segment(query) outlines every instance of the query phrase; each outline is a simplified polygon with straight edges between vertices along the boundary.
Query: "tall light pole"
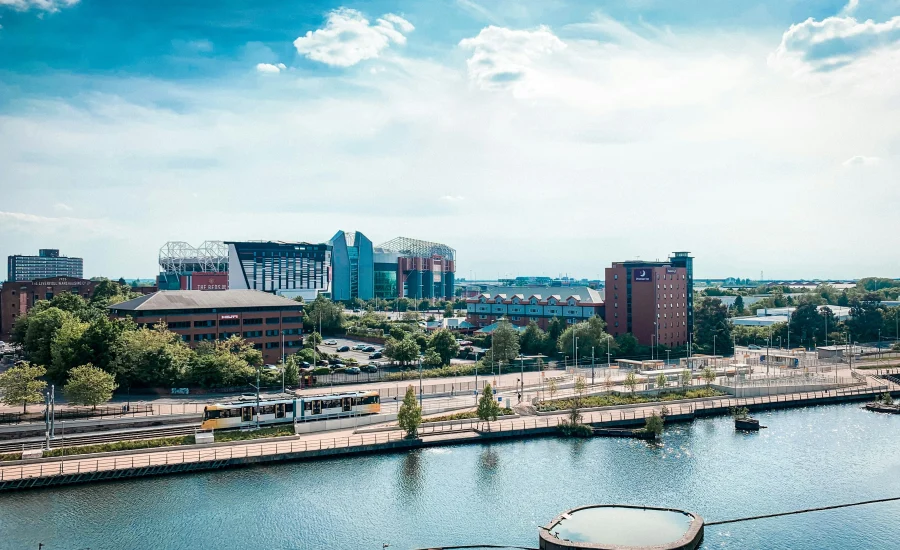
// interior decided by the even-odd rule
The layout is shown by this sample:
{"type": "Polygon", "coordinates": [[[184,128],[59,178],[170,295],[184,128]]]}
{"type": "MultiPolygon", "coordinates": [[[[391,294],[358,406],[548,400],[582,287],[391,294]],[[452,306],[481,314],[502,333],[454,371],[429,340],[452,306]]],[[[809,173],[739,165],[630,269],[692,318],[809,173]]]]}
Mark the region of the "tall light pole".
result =
{"type": "Polygon", "coordinates": [[[713,355],[714,357],[716,354],[716,344],[717,334],[714,334],[713,336],[714,340],[713,355]]]}
{"type": "Polygon", "coordinates": [[[591,385],[594,386],[595,382],[595,349],[593,345],[592,347],[591,368],[591,372],[592,376],[591,385]]]}
{"type": "Polygon", "coordinates": [[[422,408],[422,362],[420,357],[418,361],[419,373],[419,402],[420,412],[422,408]]]}

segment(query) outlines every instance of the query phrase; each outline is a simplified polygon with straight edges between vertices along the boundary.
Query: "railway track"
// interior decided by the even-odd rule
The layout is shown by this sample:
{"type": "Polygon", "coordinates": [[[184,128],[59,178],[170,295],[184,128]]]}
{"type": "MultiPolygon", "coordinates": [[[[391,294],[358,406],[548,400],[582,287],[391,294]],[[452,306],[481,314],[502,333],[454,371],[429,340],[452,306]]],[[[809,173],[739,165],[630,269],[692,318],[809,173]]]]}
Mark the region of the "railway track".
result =
{"type": "MultiPolygon", "coordinates": [[[[64,437],[58,436],[50,440],[51,449],[56,448],[82,446],[124,441],[152,439],[193,434],[200,427],[196,425],[182,425],[172,427],[88,434],[75,434],[70,437],[64,437]]],[[[46,440],[39,438],[22,439],[0,442],[0,453],[18,452],[24,450],[46,448],[46,440]]]]}

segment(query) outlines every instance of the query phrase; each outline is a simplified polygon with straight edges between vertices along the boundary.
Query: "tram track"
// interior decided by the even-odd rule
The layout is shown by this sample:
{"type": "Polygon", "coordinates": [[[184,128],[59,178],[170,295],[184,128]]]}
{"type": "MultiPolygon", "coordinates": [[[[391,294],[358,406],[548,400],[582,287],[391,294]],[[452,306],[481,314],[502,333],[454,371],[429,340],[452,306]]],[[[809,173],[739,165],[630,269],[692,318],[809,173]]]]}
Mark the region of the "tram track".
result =
{"type": "MultiPolygon", "coordinates": [[[[70,437],[57,436],[49,441],[50,448],[72,447],[135,440],[142,440],[193,434],[200,427],[195,424],[159,428],[140,430],[133,430],[87,434],[74,434],[70,437]]],[[[28,438],[0,442],[0,453],[16,452],[26,450],[46,448],[47,440],[43,438],[28,438]]]]}

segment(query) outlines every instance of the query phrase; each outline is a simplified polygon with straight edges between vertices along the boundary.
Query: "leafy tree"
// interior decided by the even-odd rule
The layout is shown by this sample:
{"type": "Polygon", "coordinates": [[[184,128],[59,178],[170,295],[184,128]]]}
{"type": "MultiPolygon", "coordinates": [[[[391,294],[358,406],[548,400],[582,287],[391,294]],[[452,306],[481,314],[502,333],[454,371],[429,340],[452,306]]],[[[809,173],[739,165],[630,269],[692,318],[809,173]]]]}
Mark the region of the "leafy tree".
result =
{"type": "Polygon", "coordinates": [[[681,372],[679,378],[680,382],[683,387],[689,386],[692,381],[692,374],[690,370],[686,369],[681,372]]]}
{"type": "Polygon", "coordinates": [[[656,411],[653,411],[651,416],[647,417],[645,421],[645,430],[657,436],[661,435],[664,427],[664,422],[663,417],[659,415],[656,411]]]}
{"type": "Polygon", "coordinates": [[[549,356],[555,355],[557,351],[557,344],[561,334],[562,334],[566,327],[564,322],[557,317],[553,317],[548,324],[548,328],[546,334],[546,346],[544,353],[549,356]]]}
{"type": "Polygon", "coordinates": [[[708,387],[716,378],[716,373],[711,367],[707,366],[702,370],[701,377],[706,383],[708,387]]]}
{"type": "Polygon", "coordinates": [[[84,343],[84,335],[90,324],[79,321],[75,316],[64,319],[63,323],[56,332],[51,342],[51,362],[48,368],[48,377],[55,382],[62,383],[68,378],[69,371],[80,365],[84,364],[91,356],[90,350],[84,343]]]}
{"type": "Polygon", "coordinates": [[[114,351],[114,346],[124,332],[137,330],[136,324],[130,319],[111,319],[105,314],[91,318],[86,329],[82,334],[80,343],[81,347],[81,353],[87,353],[80,364],[89,363],[108,372],[112,372],[110,365],[114,351]]]}
{"type": "MultiPolygon", "coordinates": [[[[202,342],[190,359],[186,373],[186,379],[192,383],[206,388],[243,385],[255,377],[256,369],[262,362],[261,353],[239,337],[235,336],[227,340],[215,342],[202,342]]],[[[287,373],[285,375],[287,384],[287,373]]]]}
{"type": "Polygon", "coordinates": [[[558,391],[558,385],[556,379],[550,378],[547,383],[548,391],[550,394],[552,400],[555,396],[558,391]]]}
{"type": "Polygon", "coordinates": [[[114,348],[114,358],[111,367],[120,385],[141,385],[166,387],[182,380],[192,353],[180,336],[170,331],[161,323],[151,328],[143,328],[123,333],[114,348]]]}
{"type": "Polygon", "coordinates": [[[3,403],[10,406],[15,406],[23,403],[23,413],[27,411],[27,404],[32,403],[41,403],[44,398],[42,393],[47,384],[39,378],[45,375],[47,370],[43,367],[26,362],[17,365],[0,374],[0,393],[3,403]]]}
{"type": "Polygon", "coordinates": [[[449,302],[445,305],[444,310],[444,317],[453,317],[455,313],[454,310],[453,303],[449,302]]]}
{"type": "Polygon", "coordinates": [[[500,409],[499,405],[494,397],[493,390],[490,384],[486,384],[484,388],[477,407],[477,415],[480,420],[485,422],[490,421],[495,421],[500,413],[500,409]]]}
{"type": "Polygon", "coordinates": [[[314,331],[308,336],[306,338],[304,342],[304,346],[310,349],[316,348],[321,345],[323,341],[322,336],[318,332],[314,331]]]}
{"type": "Polygon", "coordinates": [[[585,377],[580,375],[576,377],[573,387],[573,393],[572,406],[569,415],[569,426],[575,426],[581,423],[581,417],[579,410],[581,407],[587,388],[585,377]]]}
{"type": "Polygon", "coordinates": [[[411,309],[411,301],[407,298],[397,298],[396,303],[397,311],[404,312],[411,309]]]}
{"type": "Polygon", "coordinates": [[[50,300],[49,306],[57,308],[70,313],[77,318],[84,321],[91,317],[92,309],[86,300],[79,295],[69,292],[57,294],[50,300]]]}
{"type": "Polygon", "coordinates": [[[638,383],[637,377],[633,371],[627,374],[625,379],[624,384],[631,392],[633,394],[638,383]]]}
{"type": "Polygon", "coordinates": [[[661,373],[660,373],[656,376],[655,381],[655,383],[658,388],[665,388],[667,384],[667,378],[665,374],[661,373]]]}
{"type": "Polygon", "coordinates": [[[439,329],[433,333],[428,344],[439,356],[442,364],[450,364],[451,359],[457,356],[460,348],[453,333],[446,329],[439,329]]]}
{"type": "Polygon", "coordinates": [[[618,350],[618,355],[625,357],[637,355],[639,344],[637,338],[630,333],[624,333],[619,335],[615,338],[616,342],[616,347],[618,350]]]}
{"type": "Polygon", "coordinates": [[[728,309],[718,298],[703,298],[695,305],[694,322],[694,344],[705,353],[711,353],[715,350],[717,354],[726,355],[732,352],[731,324],[728,320],[728,309]]]}
{"type": "Polygon", "coordinates": [[[432,305],[430,301],[426,299],[419,302],[418,307],[418,311],[423,312],[428,311],[430,310],[432,305]]]}
{"type": "Polygon", "coordinates": [[[405,364],[416,359],[419,353],[419,347],[415,339],[410,334],[406,333],[402,340],[397,340],[392,337],[385,342],[384,351],[384,355],[393,360],[405,364]]]}
{"type": "Polygon", "coordinates": [[[24,344],[24,352],[32,363],[43,365],[49,365],[52,360],[52,352],[51,348],[53,340],[57,332],[66,322],[75,321],[75,317],[70,313],[51,306],[37,313],[30,313],[24,344]]]}
{"type": "Polygon", "coordinates": [[[734,309],[736,315],[740,316],[746,314],[743,297],[738,294],[733,305],[734,309]]]}
{"type": "Polygon", "coordinates": [[[406,438],[413,438],[417,437],[418,429],[422,422],[422,412],[417,402],[415,391],[412,385],[408,385],[403,401],[398,411],[398,424],[406,433],[406,438]]]}
{"type": "Polygon", "coordinates": [[[64,386],[66,398],[73,403],[91,406],[95,409],[97,405],[109,401],[112,397],[114,391],[117,387],[114,376],[90,364],[86,364],[71,369],[68,383],[64,386]]]}
{"type": "Polygon", "coordinates": [[[544,333],[533,319],[528,324],[525,330],[521,333],[520,342],[521,352],[527,355],[534,355],[543,353],[546,348],[546,341],[547,337],[545,331],[544,333]]]}
{"type": "Polygon", "coordinates": [[[322,333],[333,333],[341,329],[344,323],[344,308],[339,304],[335,303],[319,294],[314,301],[304,304],[304,319],[314,326],[321,326],[322,333]]]}
{"type": "Polygon", "coordinates": [[[431,368],[435,368],[440,367],[444,364],[440,356],[433,348],[429,348],[426,352],[422,361],[423,366],[431,368]]]}
{"type": "Polygon", "coordinates": [[[285,370],[284,375],[285,384],[288,386],[295,386],[299,384],[300,376],[300,365],[295,361],[286,360],[283,366],[285,370]]]}
{"type": "Polygon", "coordinates": [[[606,356],[608,344],[611,353],[615,353],[616,343],[609,338],[605,330],[607,324],[599,317],[595,316],[584,322],[578,323],[568,328],[559,336],[557,344],[559,351],[573,357],[574,343],[573,336],[577,338],[577,349],[579,358],[585,358],[590,357],[592,351],[606,356]]]}
{"type": "Polygon", "coordinates": [[[868,293],[860,299],[854,298],[850,304],[850,318],[846,322],[855,341],[873,341],[877,339],[879,329],[882,329],[884,322],[884,317],[882,309],[880,309],[880,300],[878,296],[872,293],[868,293]]]}
{"type": "Polygon", "coordinates": [[[92,306],[102,308],[110,305],[127,301],[142,296],[132,291],[131,287],[112,281],[103,279],[95,288],[92,296],[90,302],[92,306]]]}
{"type": "Polygon", "coordinates": [[[506,320],[500,320],[492,334],[492,350],[493,358],[499,362],[505,361],[508,363],[515,359],[519,354],[519,335],[517,330],[506,320]]]}

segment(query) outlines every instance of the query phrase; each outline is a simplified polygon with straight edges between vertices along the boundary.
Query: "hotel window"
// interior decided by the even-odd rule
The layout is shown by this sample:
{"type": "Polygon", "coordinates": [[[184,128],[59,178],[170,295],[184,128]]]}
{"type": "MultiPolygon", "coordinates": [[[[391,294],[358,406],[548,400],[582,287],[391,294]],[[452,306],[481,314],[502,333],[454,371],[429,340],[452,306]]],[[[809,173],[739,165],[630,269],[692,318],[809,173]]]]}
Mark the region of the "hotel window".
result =
{"type": "Polygon", "coordinates": [[[519,320],[519,316],[511,316],[511,320],[513,321],[517,321],[519,320]]]}
{"type": "Polygon", "coordinates": [[[614,276],[614,280],[617,280],[618,279],[618,275],[616,273],[614,276]]]}

